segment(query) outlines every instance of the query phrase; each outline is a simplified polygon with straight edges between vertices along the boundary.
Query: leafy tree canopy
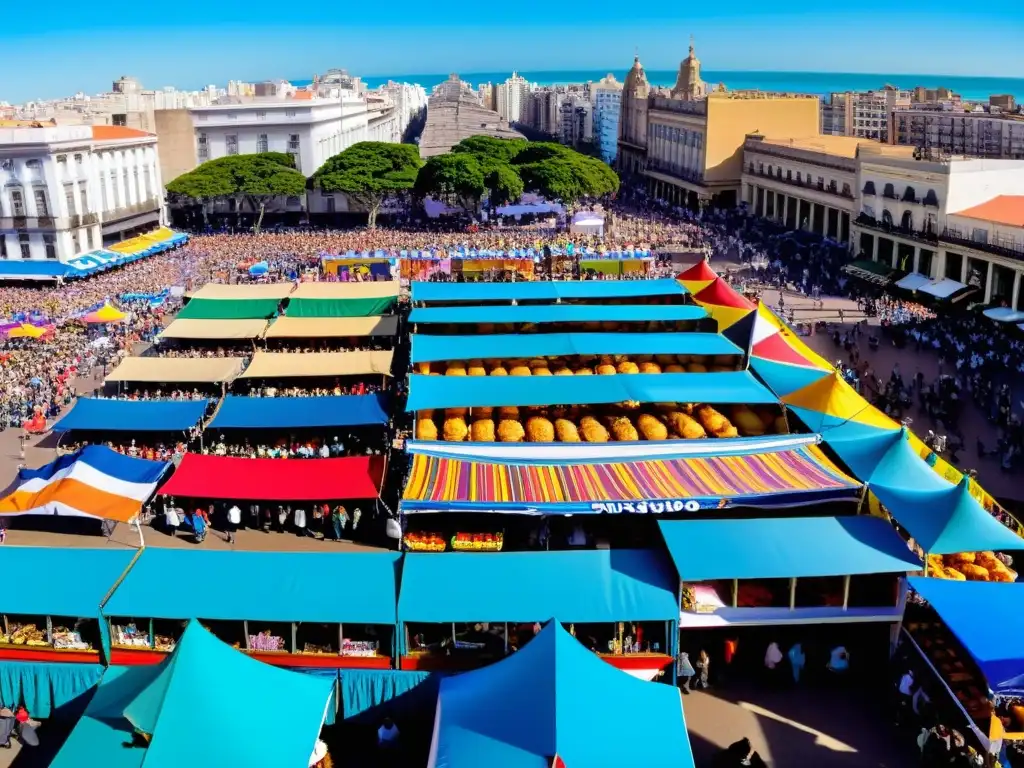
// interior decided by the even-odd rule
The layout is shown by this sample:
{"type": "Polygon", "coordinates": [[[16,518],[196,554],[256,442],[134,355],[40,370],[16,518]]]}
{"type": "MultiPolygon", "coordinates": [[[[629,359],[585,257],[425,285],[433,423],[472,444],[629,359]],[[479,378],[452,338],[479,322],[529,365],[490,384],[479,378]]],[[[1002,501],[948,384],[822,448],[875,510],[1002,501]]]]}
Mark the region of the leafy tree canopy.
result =
{"type": "Polygon", "coordinates": [[[452,204],[458,204],[469,210],[474,209],[486,191],[484,174],[479,162],[475,156],[467,153],[449,153],[429,158],[419,171],[415,185],[415,193],[421,197],[430,197],[452,204]]]}
{"type": "Polygon", "coordinates": [[[369,210],[369,225],[374,227],[380,207],[389,196],[409,192],[415,184],[418,171],[423,164],[416,145],[375,142],[359,142],[329,159],[311,178],[310,182],[313,187],[328,193],[340,192],[345,194],[369,210]]]}
{"type": "Polygon", "coordinates": [[[491,158],[506,163],[510,162],[530,144],[524,139],[504,139],[490,136],[478,135],[466,138],[452,148],[452,153],[464,153],[476,155],[478,159],[491,158]]]}

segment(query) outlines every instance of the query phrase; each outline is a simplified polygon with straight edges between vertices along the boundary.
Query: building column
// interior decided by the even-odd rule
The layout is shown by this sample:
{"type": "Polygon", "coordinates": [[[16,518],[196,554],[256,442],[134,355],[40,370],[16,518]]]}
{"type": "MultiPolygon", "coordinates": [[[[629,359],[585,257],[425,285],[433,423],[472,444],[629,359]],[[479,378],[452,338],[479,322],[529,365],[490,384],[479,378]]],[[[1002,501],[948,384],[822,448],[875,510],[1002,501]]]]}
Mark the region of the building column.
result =
{"type": "Polygon", "coordinates": [[[959,282],[966,284],[968,272],[968,265],[969,259],[967,255],[963,254],[961,258],[961,273],[959,282]]]}
{"type": "Polygon", "coordinates": [[[984,262],[986,263],[984,287],[984,303],[987,303],[991,301],[992,291],[992,286],[994,274],[994,265],[989,262],[984,262]]]}
{"type": "Polygon", "coordinates": [[[1015,269],[1010,305],[1011,309],[1016,310],[1018,303],[1018,297],[1021,280],[1021,272],[1015,269]]]}
{"type": "Polygon", "coordinates": [[[877,263],[878,259],[879,239],[877,233],[873,233],[872,242],[872,249],[871,260],[877,263]]]}
{"type": "Polygon", "coordinates": [[[914,247],[913,260],[913,267],[912,271],[915,273],[919,273],[920,247],[915,245],[914,247]]]}
{"type": "Polygon", "coordinates": [[[789,203],[790,198],[789,195],[783,195],[783,203],[781,212],[779,216],[784,226],[787,219],[789,203]]]}

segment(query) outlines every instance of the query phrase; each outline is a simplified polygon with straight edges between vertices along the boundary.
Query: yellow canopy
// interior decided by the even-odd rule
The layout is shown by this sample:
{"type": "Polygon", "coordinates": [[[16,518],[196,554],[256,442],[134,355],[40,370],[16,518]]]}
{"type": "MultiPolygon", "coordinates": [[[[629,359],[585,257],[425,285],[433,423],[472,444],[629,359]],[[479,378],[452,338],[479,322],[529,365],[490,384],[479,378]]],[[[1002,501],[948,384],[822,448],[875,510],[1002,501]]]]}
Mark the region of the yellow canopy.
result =
{"type": "Polygon", "coordinates": [[[399,295],[399,281],[367,281],[365,282],[349,282],[345,283],[315,282],[301,283],[289,297],[293,299],[346,299],[385,298],[399,295]]]}
{"type": "Polygon", "coordinates": [[[260,319],[234,319],[218,320],[176,319],[160,334],[160,338],[228,340],[251,339],[259,337],[267,326],[266,320],[260,319]]]}
{"type": "Polygon", "coordinates": [[[118,322],[126,318],[126,314],[108,303],[105,303],[103,307],[93,312],[86,315],[83,319],[86,323],[101,323],[118,322]]]}
{"type": "Polygon", "coordinates": [[[265,334],[265,338],[301,338],[393,336],[397,333],[398,318],[394,316],[382,316],[333,318],[295,317],[283,316],[276,319],[265,334]]]}
{"type": "Polygon", "coordinates": [[[754,310],[747,308],[739,307],[741,308],[706,303],[694,300],[696,303],[706,309],[709,316],[717,321],[718,325],[718,332],[721,333],[737,322],[745,317],[754,310]]]}
{"type": "Polygon", "coordinates": [[[293,283],[239,284],[234,285],[210,283],[191,294],[190,298],[211,299],[283,299],[291,293],[294,287],[293,283]]]}
{"type": "Polygon", "coordinates": [[[391,375],[393,352],[389,351],[365,351],[314,353],[309,354],[291,353],[258,352],[240,378],[270,378],[338,376],[373,374],[391,375]]]}
{"type": "Polygon", "coordinates": [[[217,383],[229,381],[236,377],[242,369],[243,362],[242,358],[180,358],[130,357],[122,361],[106,378],[107,382],[194,383],[217,383]]]}
{"type": "Polygon", "coordinates": [[[897,429],[901,426],[858,394],[838,373],[834,372],[782,398],[782,402],[794,407],[798,407],[844,420],[851,421],[885,430],[897,429]]]}
{"type": "Polygon", "coordinates": [[[708,286],[713,282],[715,278],[708,280],[686,280],[678,279],[677,281],[683,285],[691,295],[695,295],[708,286]]]}
{"type": "Polygon", "coordinates": [[[166,227],[161,227],[153,232],[139,236],[144,239],[148,240],[152,243],[156,244],[164,242],[170,239],[174,236],[174,232],[166,227]]]}
{"type": "Polygon", "coordinates": [[[7,334],[7,338],[28,338],[37,339],[46,334],[47,330],[27,323],[22,323],[21,325],[10,330],[7,334]]]}

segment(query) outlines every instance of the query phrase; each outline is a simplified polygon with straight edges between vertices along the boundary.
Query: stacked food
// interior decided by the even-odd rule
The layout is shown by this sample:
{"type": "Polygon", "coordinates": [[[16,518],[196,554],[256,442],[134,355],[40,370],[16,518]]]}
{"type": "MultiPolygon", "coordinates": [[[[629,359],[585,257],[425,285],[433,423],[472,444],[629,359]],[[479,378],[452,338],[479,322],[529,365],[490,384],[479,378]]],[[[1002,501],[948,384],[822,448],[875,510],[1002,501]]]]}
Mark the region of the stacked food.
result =
{"type": "Polygon", "coordinates": [[[451,543],[453,551],[474,551],[478,552],[487,551],[497,552],[502,550],[503,546],[503,534],[499,532],[495,534],[487,533],[482,534],[458,533],[452,537],[451,543]]]}
{"type": "Polygon", "coordinates": [[[91,646],[83,640],[80,633],[73,629],[62,626],[54,626],[52,632],[53,646],[58,649],[83,651],[86,650],[91,650],[91,646]]]}
{"type": "Polygon", "coordinates": [[[677,373],[731,372],[739,369],[742,361],[739,354],[717,355],[688,355],[660,354],[656,355],[587,355],[547,358],[475,359],[467,361],[433,362],[423,362],[415,364],[415,372],[422,375],[479,376],[493,375],[504,376],[593,375],[677,373]]]}
{"type": "Polygon", "coordinates": [[[959,553],[948,555],[928,555],[928,572],[932,577],[961,581],[967,580],[1011,583],[1016,580],[1017,574],[1009,568],[1013,561],[1009,556],[988,551],[959,553]]]}
{"type": "Polygon", "coordinates": [[[429,552],[442,552],[446,550],[447,544],[444,538],[437,534],[433,533],[426,533],[408,532],[403,538],[405,547],[408,551],[429,552]]]}
{"type": "Polygon", "coordinates": [[[740,436],[762,436],[766,434],[789,434],[786,419],[777,408],[737,406],[725,409],[729,417],[710,405],[666,403],[642,404],[632,400],[607,406],[558,406],[450,408],[439,414],[427,409],[418,413],[415,428],[416,439],[455,442],[501,442],[574,443],[583,442],[688,440],[706,438],[734,438],[740,436]]]}
{"type": "Polygon", "coordinates": [[[22,645],[34,647],[45,646],[51,645],[47,641],[45,628],[40,629],[33,623],[19,624],[21,623],[10,622],[8,628],[10,633],[0,635],[0,642],[16,645],[22,645]]]}

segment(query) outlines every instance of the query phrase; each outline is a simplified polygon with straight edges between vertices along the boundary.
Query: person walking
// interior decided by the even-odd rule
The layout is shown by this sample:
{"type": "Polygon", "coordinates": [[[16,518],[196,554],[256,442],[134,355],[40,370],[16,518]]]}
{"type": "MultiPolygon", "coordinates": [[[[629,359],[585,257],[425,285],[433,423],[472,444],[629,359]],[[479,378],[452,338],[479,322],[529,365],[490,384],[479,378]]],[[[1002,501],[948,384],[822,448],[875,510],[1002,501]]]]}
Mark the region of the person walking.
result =
{"type": "Polygon", "coordinates": [[[181,524],[181,520],[173,498],[170,498],[164,507],[165,519],[165,524],[169,535],[173,538],[177,537],[178,530],[181,524]]]}
{"type": "Polygon", "coordinates": [[[226,541],[230,544],[235,544],[236,540],[236,532],[241,522],[241,511],[237,504],[233,504],[228,510],[227,514],[226,533],[226,541]]]}
{"type": "Polygon", "coordinates": [[[696,673],[688,657],[688,653],[684,651],[680,651],[677,658],[677,676],[678,684],[683,694],[689,694],[691,691],[691,682],[696,673]]]}
{"type": "Polygon", "coordinates": [[[788,651],[788,656],[792,672],[794,683],[799,684],[801,675],[806,663],[806,657],[800,643],[795,643],[788,651]]]}
{"type": "Polygon", "coordinates": [[[701,649],[696,666],[699,673],[698,681],[697,685],[701,688],[706,690],[709,686],[709,680],[710,658],[706,650],[701,649]]]}

